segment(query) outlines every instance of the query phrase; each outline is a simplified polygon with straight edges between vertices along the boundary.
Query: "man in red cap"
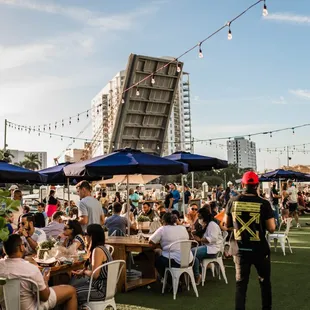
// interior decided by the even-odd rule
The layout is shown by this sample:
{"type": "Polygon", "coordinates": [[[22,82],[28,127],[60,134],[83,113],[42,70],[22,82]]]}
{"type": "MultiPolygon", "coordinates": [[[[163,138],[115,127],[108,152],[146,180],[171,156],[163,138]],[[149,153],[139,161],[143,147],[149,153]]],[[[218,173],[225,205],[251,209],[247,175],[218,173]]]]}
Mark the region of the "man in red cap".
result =
{"type": "Polygon", "coordinates": [[[259,183],[259,179],[256,173],[249,171],[244,174],[242,180],[242,185],[244,190],[241,195],[231,198],[226,207],[226,213],[223,221],[228,228],[233,226],[234,230],[233,236],[235,241],[231,241],[235,246],[234,260],[236,269],[236,287],[235,310],[245,310],[246,295],[251,266],[254,265],[257,271],[261,289],[262,305],[263,310],[272,310],[272,297],[270,275],[271,271],[270,260],[270,249],[265,236],[266,230],[272,233],[275,231],[275,225],[274,214],[270,204],[268,201],[258,196],[257,190],[259,183]]]}

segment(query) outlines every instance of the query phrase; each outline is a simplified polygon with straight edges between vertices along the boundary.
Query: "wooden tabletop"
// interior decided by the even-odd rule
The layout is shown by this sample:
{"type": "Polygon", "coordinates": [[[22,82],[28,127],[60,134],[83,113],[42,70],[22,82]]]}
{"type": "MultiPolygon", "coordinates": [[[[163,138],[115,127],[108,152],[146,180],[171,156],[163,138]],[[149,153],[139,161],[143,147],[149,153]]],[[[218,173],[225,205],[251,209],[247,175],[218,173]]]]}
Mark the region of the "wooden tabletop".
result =
{"type": "Polygon", "coordinates": [[[107,244],[114,245],[119,245],[136,246],[147,247],[151,248],[153,246],[148,243],[150,242],[143,240],[145,241],[140,242],[138,238],[134,237],[125,237],[113,236],[109,236],[107,240],[106,241],[107,244]]]}

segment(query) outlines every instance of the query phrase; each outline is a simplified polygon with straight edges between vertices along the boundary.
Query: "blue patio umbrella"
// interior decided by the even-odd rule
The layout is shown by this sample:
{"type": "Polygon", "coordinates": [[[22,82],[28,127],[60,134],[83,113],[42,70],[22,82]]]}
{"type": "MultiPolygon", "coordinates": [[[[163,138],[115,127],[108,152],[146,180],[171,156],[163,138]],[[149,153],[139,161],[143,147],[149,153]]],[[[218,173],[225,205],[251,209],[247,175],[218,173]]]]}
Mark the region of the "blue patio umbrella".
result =
{"type": "Polygon", "coordinates": [[[182,173],[183,174],[188,172],[188,165],[182,163],[157,156],[141,152],[141,151],[128,148],[125,148],[106,155],[99,156],[88,160],[83,161],[64,167],[65,175],[69,177],[91,176],[101,177],[107,175],[118,175],[122,174],[127,175],[137,174],[158,175],[173,175],[182,173]]]}
{"type": "Polygon", "coordinates": [[[262,178],[272,179],[276,180],[281,179],[293,179],[299,181],[305,181],[310,180],[307,176],[306,174],[299,172],[288,170],[280,169],[279,169],[265,173],[260,176],[262,178]]]}
{"type": "MultiPolygon", "coordinates": [[[[188,172],[188,165],[157,156],[141,152],[142,151],[128,148],[125,148],[106,155],[100,156],[87,160],[75,163],[76,164],[69,165],[64,168],[65,175],[70,177],[75,176],[96,176],[101,177],[107,175],[121,175],[144,174],[150,175],[154,174],[159,175],[167,175],[184,174],[188,172]]],[[[129,179],[127,176],[127,204],[129,207],[129,179]]],[[[129,214],[130,208],[127,208],[128,229],[130,234],[130,225],[129,214]]]]}
{"type": "Polygon", "coordinates": [[[8,163],[4,161],[0,161],[0,182],[5,183],[42,183],[46,182],[47,178],[47,176],[36,171],[29,170],[22,167],[16,166],[8,163]]]}
{"type": "Polygon", "coordinates": [[[181,152],[176,152],[170,155],[165,157],[165,158],[176,161],[182,162],[188,164],[189,173],[191,171],[208,171],[214,169],[218,169],[227,168],[229,163],[225,160],[217,159],[219,158],[205,156],[203,155],[193,154],[189,152],[179,151],[181,152]]]}

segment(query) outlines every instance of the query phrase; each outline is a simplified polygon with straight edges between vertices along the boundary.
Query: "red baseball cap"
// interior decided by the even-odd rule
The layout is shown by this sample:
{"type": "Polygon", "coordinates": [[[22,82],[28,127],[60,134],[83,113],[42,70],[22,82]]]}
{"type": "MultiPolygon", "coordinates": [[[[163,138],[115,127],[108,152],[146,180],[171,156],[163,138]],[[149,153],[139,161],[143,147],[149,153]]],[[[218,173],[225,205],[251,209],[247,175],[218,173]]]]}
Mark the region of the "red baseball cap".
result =
{"type": "Polygon", "coordinates": [[[249,171],[245,173],[244,174],[242,178],[242,183],[245,184],[252,184],[254,185],[259,183],[259,179],[258,175],[254,172],[253,171],[249,171]]]}

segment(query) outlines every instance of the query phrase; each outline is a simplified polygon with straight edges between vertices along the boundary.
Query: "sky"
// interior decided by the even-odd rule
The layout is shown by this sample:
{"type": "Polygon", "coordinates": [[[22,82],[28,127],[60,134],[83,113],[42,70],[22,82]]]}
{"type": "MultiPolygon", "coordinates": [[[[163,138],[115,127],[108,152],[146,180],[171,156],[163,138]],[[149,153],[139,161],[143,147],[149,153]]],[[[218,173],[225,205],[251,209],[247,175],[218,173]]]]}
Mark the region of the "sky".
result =
{"type": "MultiPolygon", "coordinates": [[[[157,57],[166,56],[176,57],[206,37],[249,6],[255,0],[130,0],[99,1],[93,0],[60,1],[42,0],[0,0],[0,146],[3,145],[5,119],[18,124],[35,126],[58,121],[90,108],[91,100],[116,73],[126,67],[128,56],[132,53],[157,57]]],[[[194,139],[205,139],[243,135],[309,123],[310,107],[309,60],[310,0],[266,0],[269,13],[266,19],[262,15],[262,2],[231,25],[233,40],[227,40],[227,28],[202,45],[204,58],[200,59],[196,49],[182,58],[185,71],[190,73],[191,88],[192,130],[194,139]]],[[[48,151],[48,165],[66,149],[71,141],[32,133],[30,134],[9,128],[7,135],[8,148],[30,151],[48,151]]],[[[264,149],[310,143],[310,126],[292,131],[252,137],[258,148],[264,149]]],[[[87,127],[81,138],[91,138],[91,127],[85,115],[78,121],[52,131],[61,135],[76,136],[87,127]]],[[[258,170],[271,169],[286,164],[286,154],[262,152],[257,152],[258,170]]],[[[227,150],[213,143],[195,143],[195,152],[227,159],[227,150]]],[[[305,146],[309,153],[293,152],[291,164],[310,164],[310,144],[305,146]]],[[[83,142],[76,141],[72,147],[81,148],[83,142]]],[[[226,144],[225,140],[217,142],[226,144]]]]}

